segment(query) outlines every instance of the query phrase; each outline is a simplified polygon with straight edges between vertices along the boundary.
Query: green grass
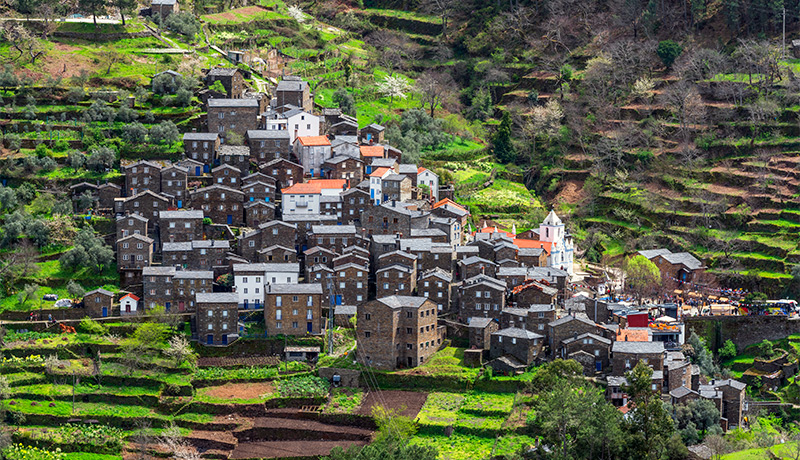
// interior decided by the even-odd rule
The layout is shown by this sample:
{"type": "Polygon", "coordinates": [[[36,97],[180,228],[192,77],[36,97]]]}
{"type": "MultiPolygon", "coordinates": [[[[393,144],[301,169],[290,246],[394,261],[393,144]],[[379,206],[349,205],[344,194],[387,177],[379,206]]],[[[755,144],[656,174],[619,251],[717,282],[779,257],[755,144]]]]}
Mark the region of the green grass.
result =
{"type": "Polygon", "coordinates": [[[220,13],[200,16],[202,20],[210,24],[239,24],[254,21],[283,20],[291,20],[292,18],[286,15],[273,11],[266,10],[251,14],[244,12],[244,8],[238,8],[220,13]],[[231,14],[233,18],[226,17],[231,14]]]}
{"type": "Polygon", "coordinates": [[[485,413],[490,414],[499,413],[510,414],[512,410],[515,398],[515,394],[500,394],[476,392],[468,395],[461,408],[462,411],[466,411],[474,413],[485,413]]]}
{"type": "Polygon", "coordinates": [[[12,399],[12,400],[3,402],[2,407],[6,410],[28,414],[47,414],[59,416],[69,416],[73,415],[88,416],[112,416],[128,418],[147,417],[153,417],[162,418],[165,416],[157,414],[150,409],[142,406],[126,405],[110,405],[106,403],[97,403],[75,402],[75,412],[72,411],[72,403],[64,401],[43,402],[27,399],[12,399]],[[16,402],[13,406],[9,403],[12,401],[16,402]]]}
{"type": "Polygon", "coordinates": [[[439,351],[429,358],[429,360],[422,365],[415,368],[404,371],[399,371],[400,374],[407,373],[412,373],[416,375],[425,374],[433,376],[438,376],[459,377],[463,379],[471,381],[478,377],[479,369],[466,367],[464,365],[464,348],[447,347],[439,351]]]}
{"type": "Polygon", "coordinates": [[[437,16],[425,15],[409,11],[390,9],[369,8],[364,10],[366,13],[382,16],[393,17],[403,19],[424,22],[434,24],[440,24],[441,20],[437,16]]]}
{"type": "Polygon", "coordinates": [[[761,448],[749,449],[728,454],[722,456],[721,460],[761,460],[767,458],[773,458],[767,453],[770,452],[778,457],[776,458],[794,458],[796,455],[791,452],[797,449],[796,448],[793,443],[786,443],[767,448],[761,448]]]}
{"type": "Polygon", "coordinates": [[[325,407],[324,412],[331,414],[347,414],[352,413],[360,407],[363,399],[364,393],[362,389],[342,387],[333,389],[330,401],[325,407]]]}

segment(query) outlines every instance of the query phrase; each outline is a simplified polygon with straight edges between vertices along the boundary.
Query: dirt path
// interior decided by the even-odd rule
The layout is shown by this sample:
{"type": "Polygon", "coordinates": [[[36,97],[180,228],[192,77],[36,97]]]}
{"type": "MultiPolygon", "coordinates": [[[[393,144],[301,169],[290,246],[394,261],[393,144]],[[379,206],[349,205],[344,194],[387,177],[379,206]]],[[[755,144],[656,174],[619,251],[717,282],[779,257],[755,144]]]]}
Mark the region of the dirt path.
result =
{"type": "Polygon", "coordinates": [[[274,386],[272,382],[259,382],[257,383],[229,383],[224,385],[204,388],[198,390],[198,392],[213,398],[222,400],[231,399],[255,399],[265,394],[274,392],[274,386]]]}

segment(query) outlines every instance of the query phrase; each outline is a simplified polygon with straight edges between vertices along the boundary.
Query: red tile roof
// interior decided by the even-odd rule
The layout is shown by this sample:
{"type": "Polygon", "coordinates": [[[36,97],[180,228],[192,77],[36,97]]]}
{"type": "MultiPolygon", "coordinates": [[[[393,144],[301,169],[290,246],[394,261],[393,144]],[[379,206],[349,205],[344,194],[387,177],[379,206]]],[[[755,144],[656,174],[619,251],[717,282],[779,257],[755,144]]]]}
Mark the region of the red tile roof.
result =
{"type": "Polygon", "coordinates": [[[341,190],[347,188],[347,181],[343,179],[316,179],[308,182],[295,184],[287,188],[282,189],[282,194],[320,194],[323,189],[337,189],[341,190]]]}
{"type": "Polygon", "coordinates": [[[448,198],[444,198],[433,205],[432,208],[434,209],[444,205],[447,204],[458,207],[459,208],[465,211],[469,210],[465,207],[453,201],[448,198]]]}
{"type": "Polygon", "coordinates": [[[382,177],[385,173],[389,171],[389,167],[379,167],[381,168],[377,168],[368,176],[373,177],[382,177]]]}
{"type": "Polygon", "coordinates": [[[372,146],[360,146],[360,154],[364,157],[378,157],[382,158],[384,155],[384,147],[381,145],[374,145],[372,146]]]}
{"type": "Polygon", "coordinates": [[[139,301],[140,299],[140,298],[133,294],[127,294],[121,298],[120,300],[125,299],[123,298],[129,297],[136,301],[139,301]]]}
{"type": "Polygon", "coordinates": [[[330,146],[331,144],[329,139],[325,136],[303,136],[296,139],[304,146],[330,146]]]}

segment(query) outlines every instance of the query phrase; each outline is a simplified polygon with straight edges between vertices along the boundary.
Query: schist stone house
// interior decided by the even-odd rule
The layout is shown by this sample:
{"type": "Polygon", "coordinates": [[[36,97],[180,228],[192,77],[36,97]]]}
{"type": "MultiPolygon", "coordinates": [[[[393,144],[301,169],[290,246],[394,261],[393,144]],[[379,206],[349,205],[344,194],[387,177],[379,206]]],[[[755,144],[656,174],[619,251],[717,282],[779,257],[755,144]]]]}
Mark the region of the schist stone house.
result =
{"type": "Polygon", "coordinates": [[[307,82],[303,81],[300,77],[292,76],[286,76],[278,84],[275,91],[276,107],[280,107],[290,105],[300,108],[308,112],[313,111],[313,95],[307,82]]]}
{"type": "Polygon", "coordinates": [[[241,98],[244,90],[244,77],[238,68],[230,68],[216,67],[211,69],[206,76],[206,85],[211,86],[215,81],[219,81],[225,89],[228,98],[235,99],[241,98]]]}
{"type": "Polygon", "coordinates": [[[317,283],[309,284],[271,284],[267,286],[264,311],[267,334],[272,335],[281,334],[295,336],[320,333],[322,324],[322,304],[323,292],[322,285],[317,283]]]}
{"type": "Polygon", "coordinates": [[[259,124],[260,108],[260,104],[258,100],[254,98],[227,99],[219,99],[213,98],[208,100],[207,121],[209,133],[218,133],[223,143],[228,132],[235,132],[244,138],[248,130],[256,130],[259,124]]]}
{"type": "Polygon", "coordinates": [[[198,293],[196,297],[197,307],[197,326],[198,336],[201,337],[200,343],[207,345],[228,345],[238,338],[238,322],[237,295],[233,293],[198,293]]]}
{"type": "Polygon", "coordinates": [[[188,171],[191,176],[200,176],[202,173],[209,172],[209,165],[213,164],[217,158],[220,147],[220,138],[218,132],[204,133],[193,133],[185,133],[183,137],[184,150],[187,157],[203,164],[203,166],[196,166],[194,171],[188,171]]]}
{"type": "Polygon", "coordinates": [[[179,12],[179,8],[177,0],[151,0],[151,4],[150,9],[151,15],[159,14],[162,19],[163,19],[170,15],[170,14],[179,12]]]}
{"type": "Polygon", "coordinates": [[[398,296],[389,296],[371,301],[358,308],[357,328],[356,333],[357,337],[358,357],[368,365],[381,369],[394,369],[398,367],[414,367],[422,364],[440,348],[441,338],[437,325],[438,318],[436,304],[422,297],[398,296]]]}

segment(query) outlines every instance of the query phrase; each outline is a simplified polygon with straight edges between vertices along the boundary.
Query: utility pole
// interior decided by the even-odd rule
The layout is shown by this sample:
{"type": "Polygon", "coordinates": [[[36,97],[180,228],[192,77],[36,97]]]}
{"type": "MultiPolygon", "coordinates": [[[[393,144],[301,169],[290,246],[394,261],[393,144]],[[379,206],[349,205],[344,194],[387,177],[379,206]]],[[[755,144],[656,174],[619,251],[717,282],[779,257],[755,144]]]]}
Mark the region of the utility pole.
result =
{"type": "Polygon", "coordinates": [[[334,287],[332,279],[332,275],[329,274],[327,277],[327,288],[329,296],[329,306],[327,326],[328,342],[328,353],[329,355],[333,353],[333,337],[334,311],[333,306],[335,302],[335,296],[334,287]]]}
{"type": "Polygon", "coordinates": [[[785,50],[786,52],[786,42],[785,44],[786,38],[786,11],[785,6],[782,10],[783,23],[782,26],[782,58],[785,59],[786,57],[785,50]]]}

